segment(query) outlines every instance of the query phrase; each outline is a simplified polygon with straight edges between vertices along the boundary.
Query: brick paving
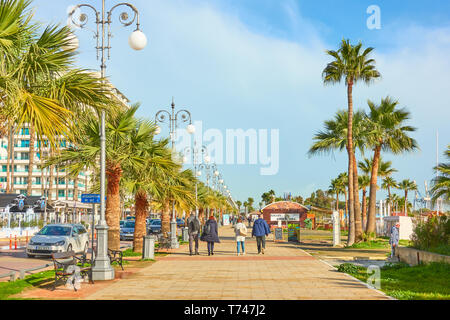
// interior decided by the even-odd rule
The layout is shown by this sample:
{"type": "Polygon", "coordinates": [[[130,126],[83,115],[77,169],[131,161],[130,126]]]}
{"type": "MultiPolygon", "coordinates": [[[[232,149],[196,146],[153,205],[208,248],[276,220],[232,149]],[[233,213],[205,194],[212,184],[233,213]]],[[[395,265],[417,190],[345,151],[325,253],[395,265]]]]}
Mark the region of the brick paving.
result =
{"type": "Polygon", "coordinates": [[[291,300],[316,299],[359,299],[366,300],[390,299],[381,292],[369,288],[364,284],[346,274],[337,272],[333,267],[311,256],[294,244],[284,242],[276,243],[268,239],[265,255],[257,255],[256,240],[247,237],[245,256],[236,256],[236,247],[233,231],[230,226],[220,228],[221,243],[216,245],[215,256],[207,256],[206,243],[200,243],[200,256],[189,256],[187,246],[183,245],[168,256],[161,258],[150,266],[128,276],[126,280],[115,281],[89,295],[85,295],[82,299],[95,300],[114,299],[153,300],[291,300]]]}

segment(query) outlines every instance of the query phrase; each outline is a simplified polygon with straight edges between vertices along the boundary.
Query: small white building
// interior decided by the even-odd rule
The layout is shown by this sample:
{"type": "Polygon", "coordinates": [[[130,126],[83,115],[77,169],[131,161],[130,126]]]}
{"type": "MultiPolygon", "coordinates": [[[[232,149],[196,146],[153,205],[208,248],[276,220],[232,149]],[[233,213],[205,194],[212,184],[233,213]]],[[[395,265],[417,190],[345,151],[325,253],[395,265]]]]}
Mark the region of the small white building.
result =
{"type": "Polygon", "coordinates": [[[390,216],[388,217],[383,217],[384,225],[384,236],[385,236],[389,237],[391,232],[392,226],[393,226],[398,222],[400,223],[399,234],[399,239],[402,240],[411,240],[411,237],[413,233],[414,227],[414,225],[412,217],[400,216],[390,216]]]}

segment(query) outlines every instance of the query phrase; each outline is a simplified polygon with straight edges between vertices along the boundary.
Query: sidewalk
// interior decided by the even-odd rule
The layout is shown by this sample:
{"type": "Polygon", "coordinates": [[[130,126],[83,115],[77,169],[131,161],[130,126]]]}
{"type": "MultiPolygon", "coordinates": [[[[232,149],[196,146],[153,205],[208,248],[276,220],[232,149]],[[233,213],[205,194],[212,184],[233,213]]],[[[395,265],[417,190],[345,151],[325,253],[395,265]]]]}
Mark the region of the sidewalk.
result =
{"type": "Polygon", "coordinates": [[[154,264],[131,275],[125,280],[115,282],[84,298],[90,300],[104,299],[169,300],[270,300],[333,299],[389,299],[385,295],[370,288],[346,274],[337,272],[333,267],[311,256],[294,244],[282,243],[267,242],[265,255],[257,255],[256,243],[255,239],[247,238],[246,244],[247,256],[236,256],[236,247],[233,230],[229,225],[220,229],[221,244],[216,244],[215,256],[207,256],[206,243],[200,243],[200,256],[189,256],[187,245],[182,246],[172,254],[160,259],[154,264]]]}

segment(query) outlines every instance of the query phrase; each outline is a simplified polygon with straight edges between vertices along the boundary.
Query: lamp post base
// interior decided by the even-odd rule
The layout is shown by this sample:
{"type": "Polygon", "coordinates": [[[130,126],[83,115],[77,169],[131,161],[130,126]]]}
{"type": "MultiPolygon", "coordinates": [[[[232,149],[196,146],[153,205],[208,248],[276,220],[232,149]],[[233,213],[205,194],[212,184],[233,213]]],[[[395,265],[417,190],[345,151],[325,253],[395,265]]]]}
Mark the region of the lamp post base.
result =
{"type": "Polygon", "coordinates": [[[175,249],[179,248],[179,244],[177,236],[177,225],[176,221],[171,220],[171,238],[170,243],[171,249],[175,249]]]}
{"type": "Polygon", "coordinates": [[[115,279],[115,272],[114,268],[110,265],[110,260],[107,254],[108,244],[108,225],[100,223],[101,224],[96,226],[97,234],[97,252],[92,270],[92,278],[94,281],[111,280],[115,279]]]}

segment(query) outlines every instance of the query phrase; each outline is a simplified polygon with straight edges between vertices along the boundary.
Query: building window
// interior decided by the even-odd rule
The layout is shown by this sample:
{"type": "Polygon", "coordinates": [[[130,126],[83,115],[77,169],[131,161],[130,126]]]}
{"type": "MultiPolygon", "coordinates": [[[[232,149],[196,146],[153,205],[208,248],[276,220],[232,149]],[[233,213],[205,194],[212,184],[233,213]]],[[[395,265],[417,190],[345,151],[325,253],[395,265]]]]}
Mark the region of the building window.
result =
{"type": "Polygon", "coordinates": [[[22,140],[21,143],[21,147],[30,147],[30,141],[28,140],[22,140]]]}
{"type": "Polygon", "coordinates": [[[36,178],[36,183],[34,184],[38,185],[41,185],[41,177],[36,177],[35,180],[36,178]]]}
{"type": "Polygon", "coordinates": [[[58,190],[58,196],[60,197],[64,197],[65,195],[65,190],[58,190]]]}

